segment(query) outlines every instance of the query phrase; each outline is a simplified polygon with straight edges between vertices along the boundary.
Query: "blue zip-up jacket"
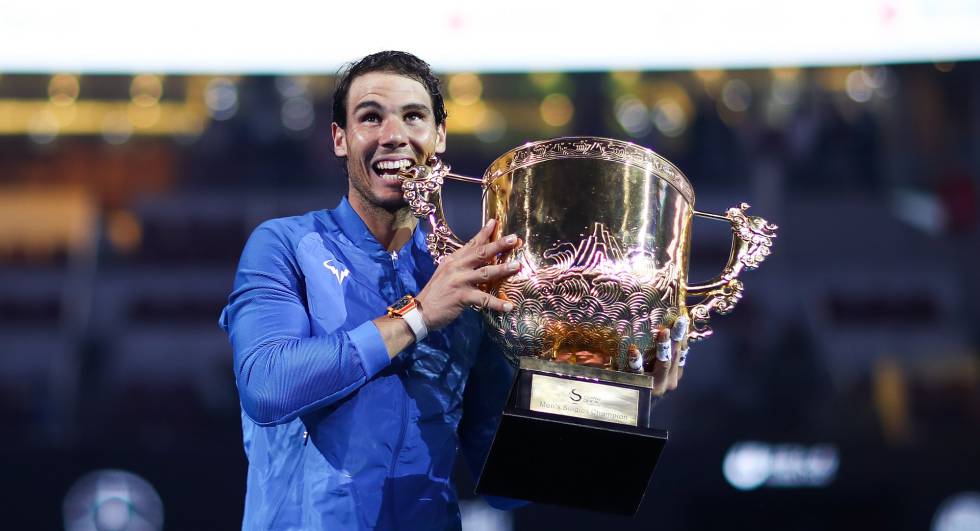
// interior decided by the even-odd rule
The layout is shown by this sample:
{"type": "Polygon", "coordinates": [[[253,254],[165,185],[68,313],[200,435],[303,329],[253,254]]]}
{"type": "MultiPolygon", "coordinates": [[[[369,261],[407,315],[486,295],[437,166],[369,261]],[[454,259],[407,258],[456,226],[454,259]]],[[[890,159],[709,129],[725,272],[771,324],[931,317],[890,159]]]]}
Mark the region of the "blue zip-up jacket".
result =
{"type": "MultiPolygon", "coordinates": [[[[241,402],[244,445],[249,463],[243,529],[343,530],[348,529],[459,529],[460,518],[451,476],[458,445],[474,471],[478,471],[489,447],[514,372],[484,336],[482,318],[470,310],[391,360],[373,319],[384,314],[388,306],[407,293],[418,293],[436,269],[425,247],[425,234],[420,228],[397,253],[384,250],[345,198],[336,209],[267,221],[254,231],[243,250],[232,293],[219,321],[233,344],[235,374],[241,402]]],[[[511,505],[507,501],[490,500],[497,506],[511,505]]]]}

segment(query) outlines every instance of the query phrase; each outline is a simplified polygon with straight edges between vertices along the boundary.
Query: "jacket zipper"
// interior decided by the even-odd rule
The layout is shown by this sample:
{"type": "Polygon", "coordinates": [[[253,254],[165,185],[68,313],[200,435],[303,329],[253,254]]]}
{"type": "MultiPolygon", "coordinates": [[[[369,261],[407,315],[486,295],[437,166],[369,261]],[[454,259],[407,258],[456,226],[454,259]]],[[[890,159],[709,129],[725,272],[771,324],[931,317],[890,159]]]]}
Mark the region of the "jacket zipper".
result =
{"type": "MultiPolygon", "coordinates": [[[[407,400],[402,395],[401,406],[401,420],[400,427],[396,443],[393,448],[392,459],[389,468],[389,478],[395,477],[395,471],[400,453],[404,444],[409,410],[407,400]]],[[[397,249],[390,252],[394,276],[394,283],[399,297],[405,294],[404,286],[399,275],[399,270],[398,265],[399,259],[397,249]]],[[[397,502],[390,505],[391,509],[390,522],[397,522],[397,515],[395,509],[397,502]]],[[[393,482],[388,482],[392,490],[388,492],[388,496],[395,496],[398,494],[394,491],[393,482]]]]}
{"type": "Polygon", "coordinates": [[[401,283],[398,274],[399,269],[398,266],[399,259],[397,251],[391,251],[390,256],[394,272],[395,279],[397,287],[401,287],[401,283]]]}

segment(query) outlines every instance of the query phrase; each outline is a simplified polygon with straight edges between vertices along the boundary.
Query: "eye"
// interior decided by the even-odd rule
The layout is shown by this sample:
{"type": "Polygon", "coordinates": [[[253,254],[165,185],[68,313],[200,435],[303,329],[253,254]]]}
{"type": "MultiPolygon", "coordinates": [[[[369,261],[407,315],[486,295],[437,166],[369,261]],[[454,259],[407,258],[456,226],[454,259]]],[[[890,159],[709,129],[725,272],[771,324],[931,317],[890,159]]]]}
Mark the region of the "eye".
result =
{"type": "Polygon", "coordinates": [[[420,121],[425,119],[425,115],[420,112],[413,111],[406,114],[405,119],[407,121],[420,121]]]}
{"type": "Polygon", "coordinates": [[[371,112],[362,114],[359,118],[360,123],[369,123],[371,124],[380,123],[381,119],[377,113],[371,112]]]}

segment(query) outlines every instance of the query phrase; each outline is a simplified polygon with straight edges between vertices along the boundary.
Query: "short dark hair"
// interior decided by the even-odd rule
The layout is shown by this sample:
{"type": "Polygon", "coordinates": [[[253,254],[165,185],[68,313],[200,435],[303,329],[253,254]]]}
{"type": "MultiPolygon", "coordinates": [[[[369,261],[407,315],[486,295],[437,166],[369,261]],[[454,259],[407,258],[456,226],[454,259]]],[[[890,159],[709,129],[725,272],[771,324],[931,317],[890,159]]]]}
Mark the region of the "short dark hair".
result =
{"type": "Polygon", "coordinates": [[[405,76],[420,82],[426,89],[432,100],[434,117],[437,125],[444,125],[447,115],[443,98],[440,89],[440,81],[433,73],[429,64],[410,53],[398,51],[381,51],[367,56],[355,62],[350,63],[341,68],[333,99],[333,121],[342,128],[346,128],[347,98],[351,84],[356,77],[373,72],[386,72],[405,76]]]}

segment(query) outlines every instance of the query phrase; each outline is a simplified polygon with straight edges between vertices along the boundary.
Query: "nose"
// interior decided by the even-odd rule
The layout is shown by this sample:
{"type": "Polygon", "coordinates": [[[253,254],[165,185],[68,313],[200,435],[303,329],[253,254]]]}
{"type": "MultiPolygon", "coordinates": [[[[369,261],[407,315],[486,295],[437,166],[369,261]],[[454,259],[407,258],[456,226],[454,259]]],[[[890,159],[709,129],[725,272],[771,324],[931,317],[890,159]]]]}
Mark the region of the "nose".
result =
{"type": "Polygon", "coordinates": [[[404,123],[396,119],[390,119],[383,122],[379,141],[381,145],[389,149],[401,147],[407,145],[407,134],[404,123]]]}

